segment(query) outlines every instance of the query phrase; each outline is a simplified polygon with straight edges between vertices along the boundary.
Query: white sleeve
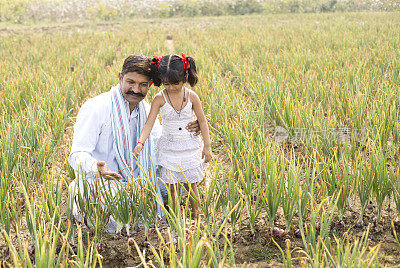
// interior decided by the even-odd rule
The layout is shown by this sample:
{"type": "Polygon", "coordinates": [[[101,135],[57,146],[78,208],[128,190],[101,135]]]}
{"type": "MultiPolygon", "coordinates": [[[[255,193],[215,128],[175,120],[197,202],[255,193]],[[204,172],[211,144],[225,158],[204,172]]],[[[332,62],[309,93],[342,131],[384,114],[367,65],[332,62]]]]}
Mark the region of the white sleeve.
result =
{"type": "Polygon", "coordinates": [[[101,129],[102,121],[98,111],[91,100],[90,100],[83,104],[77,116],[76,122],[74,126],[74,132],[70,155],[68,159],[71,166],[77,174],[86,174],[94,177],[97,173],[97,160],[92,155],[92,154],[96,147],[99,137],[101,129]]]}
{"type": "MultiPolygon", "coordinates": [[[[149,139],[150,139],[155,147],[162,133],[162,127],[160,123],[159,117],[157,115],[157,117],[154,124],[152,129],[150,133],[149,139]]],[[[158,164],[158,160],[156,157],[157,154],[156,154],[152,157],[154,157],[153,162],[153,163],[156,167],[158,164]]]]}
{"type": "Polygon", "coordinates": [[[154,124],[151,132],[150,135],[152,139],[152,141],[156,143],[161,135],[162,133],[162,127],[160,123],[159,117],[157,115],[157,117],[154,124]]]}

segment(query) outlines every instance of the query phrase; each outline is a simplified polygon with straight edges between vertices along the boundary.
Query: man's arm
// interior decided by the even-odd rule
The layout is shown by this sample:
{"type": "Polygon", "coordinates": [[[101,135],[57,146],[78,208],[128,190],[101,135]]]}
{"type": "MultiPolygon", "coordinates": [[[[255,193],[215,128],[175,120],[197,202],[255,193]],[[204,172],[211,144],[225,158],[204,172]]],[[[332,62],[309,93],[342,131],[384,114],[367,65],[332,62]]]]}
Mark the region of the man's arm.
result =
{"type": "Polygon", "coordinates": [[[92,99],[83,104],[77,116],[76,122],[74,126],[74,131],[73,142],[71,148],[71,152],[68,159],[71,166],[77,174],[86,175],[94,177],[100,173],[104,178],[109,178],[110,176],[120,178],[119,174],[110,171],[106,163],[103,164],[93,157],[93,152],[96,148],[101,130],[102,123],[104,119],[92,99]]]}
{"type": "Polygon", "coordinates": [[[194,135],[195,136],[197,136],[201,134],[200,126],[198,120],[195,120],[191,122],[186,126],[186,129],[190,132],[195,132],[194,135]]]}
{"type": "Polygon", "coordinates": [[[97,160],[90,154],[86,152],[80,151],[78,152],[71,152],[68,158],[69,163],[74,170],[77,174],[88,175],[94,178],[97,173],[97,160]]]}

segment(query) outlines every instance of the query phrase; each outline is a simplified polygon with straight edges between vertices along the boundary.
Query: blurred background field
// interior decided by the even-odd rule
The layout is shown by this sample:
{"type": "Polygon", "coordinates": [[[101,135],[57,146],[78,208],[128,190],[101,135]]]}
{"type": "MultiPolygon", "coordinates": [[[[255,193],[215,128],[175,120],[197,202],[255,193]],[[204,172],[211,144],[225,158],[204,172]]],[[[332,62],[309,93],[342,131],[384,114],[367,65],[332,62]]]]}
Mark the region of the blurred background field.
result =
{"type": "MultiPolygon", "coordinates": [[[[5,266],[96,266],[114,267],[139,265],[161,267],[233,266],[251,263],[272,267],[298,265],[317,267],[374,267],[399,265],[400,244],[398,239],[400,202],[400,169],[399,165],[400,117],[400,15],[396,1],[334,1],[281,1],[214,1],[164,1],[148,8],[144,4],[149,2],[2,1],[0,8],[0,138],[0,259],[5,266]],[[110,212],[97,206],[92,212],[97,226],[93,228],[74,223],[69,212],[67,186],[74,176],[66,161],[69,152],[76,113],[85,100],[107,90],[117,83],[117,75],[126,56],[134,52],[152,56],[182,52],[196,59],[201,81],[195,89],[201,98],[211,126],[214,161],[207,170],[207,179],[200,184],[203,219],[200,226],[190,225],[185,214],[186,206],[182,200],[182,213],[168,218],[169,224],[147,222],[150,231],[140,227],[130,239],[105,233],[103,216],[110,212]],[[284,238],[274,232],[274,226],[286,230],[284,238]],[[142,246],[146,236],[151,247],[142,246]],[[241,11],[235,11],[235,5],[243,5],[241,11]]],[[[138,221],[132,210],[125,209],[131,220],[138,221]]],[[[160,89],[151,87],[148,101],[160,89]]],[[[98,199],[81,201],[97,204],[98,199]]]]}
{"type": "Polygon", "coordinates": [[[100,1],[94,0],[14,0],[0,0],[0,21],[7,21],[15,23],[23,23],[45,21],[69,22],[79,20],[110,20],[132,18],[156,18],[179,17],[206,16],[239,15],[258,13],[262,14],[285,13],[305,13],[328,12],[383,11],[395,11],[400,9],[400,0],[217,0],[145,0],[141,1],[137,0],[104,0],[100,1]]]}

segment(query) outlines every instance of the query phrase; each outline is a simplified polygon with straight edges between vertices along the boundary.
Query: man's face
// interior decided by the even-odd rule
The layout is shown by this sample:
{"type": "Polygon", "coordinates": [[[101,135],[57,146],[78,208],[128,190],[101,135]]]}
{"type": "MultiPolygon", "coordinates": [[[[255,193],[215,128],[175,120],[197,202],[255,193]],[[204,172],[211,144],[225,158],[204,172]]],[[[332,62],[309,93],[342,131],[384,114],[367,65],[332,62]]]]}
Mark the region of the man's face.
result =
{"type": "Polygon", "coordinates": [[[150,82],[150,78],[144,75],[134,72],[128,72],[123,76],[119,72],[119,81],[122,95],[129,103],[130,108],[133,109],[140,101],[144,99],[149,89],[150,82]]]}

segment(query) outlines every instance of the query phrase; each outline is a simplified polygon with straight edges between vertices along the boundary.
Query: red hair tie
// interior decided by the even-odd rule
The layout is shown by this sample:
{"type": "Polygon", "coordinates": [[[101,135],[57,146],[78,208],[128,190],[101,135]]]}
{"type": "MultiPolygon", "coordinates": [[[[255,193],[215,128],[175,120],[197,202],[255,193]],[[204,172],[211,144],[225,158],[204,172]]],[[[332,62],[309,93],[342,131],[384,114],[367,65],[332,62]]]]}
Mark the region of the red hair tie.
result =
{"type": "Polygon", "coordinates": [[[162,58],[162,57],[157,56],[153,56],[153,59],[151,61],[152,64],[156,64],[157,62],[157,67],[159,67],[159,64],[162,58]]]}
{"type": "Polygon", "coordinates": [[[182,58],[184,69],[187,70],[190,68],[190,63],[188,59],[186,57],[184,53],[182,53],[182,58]]]}

